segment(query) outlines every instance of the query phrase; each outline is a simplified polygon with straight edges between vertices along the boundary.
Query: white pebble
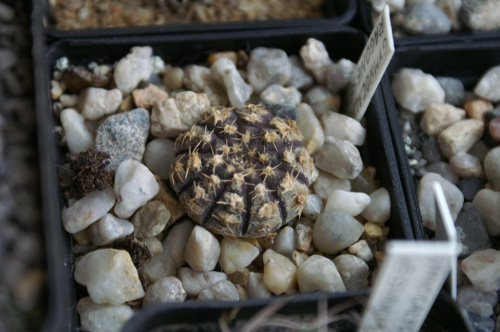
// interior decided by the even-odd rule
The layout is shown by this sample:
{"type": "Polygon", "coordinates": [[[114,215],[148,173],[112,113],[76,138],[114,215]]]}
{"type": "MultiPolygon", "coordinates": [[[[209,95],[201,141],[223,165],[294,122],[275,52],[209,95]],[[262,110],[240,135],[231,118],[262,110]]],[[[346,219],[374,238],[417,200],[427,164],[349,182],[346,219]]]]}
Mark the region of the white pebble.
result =
{"type": "Polygon", "coordinates": [[[123,94],[128,94],[142,81],[148,80],[153,71],[153,67],[151,59],[152,49],[149,47],[134,47],[129,54],[118,62],[115,68],[113,75],[117,88],[121,90],[123,94]]]}
{"type": "Polygon", "coordinates": [[[278,84],[272,84],[265,89],[260,95],[260,100],[271,103],[276,103],[296,107],[300,105],[302,94],[294,87],[290,87],[286,88],[278,84]]]}
{"type": "Polygon", "coordinates": [[[372,261],[373,257],[373,253],[370,248],[366,240],[361,240],[357,242],[348,247],[347,251],[351,254],[356,256],[362,259],[366,262],[372,261]]]}
{"type": "Polygon", "coordinates": [[[154,255],[151,259],[143,264],[139,270],[139,273],[142,279],[146,280],[150,284],[155,282],[161,279],[166,277],[175,276],[176,272],[175,262],[173,260],[168,254],[167,251],[159,254],[154,255]]]}
{"type": "Polygon", "coordinates": [[[473,200],[473,203],[477,210],[490,236],[496,236],[500,235],[500,192],[495,191],[488,189],[481,189],[476,195],[473,200]]]}
{"type": "Polygon", "coordinates": [[[484,177],[484,174],[481,162],[478,158],[466,152],[462,151],[454,155],[450,160],[450,164],[457,176],[461,178],[474,177],[480,177],[480,178],[484,177]]]}
{"type": "Polygon", "coordinates": [[[325,113],[329,111],[338,112],[340,108],[341,101],[340,96],[331,92],[323,86],[315,86],[306,92],[305,98],[306,102],[310,105],[317,117],[319,118],[325,113]]]}
{"type": "Polygon", "coordinates": [[[296,266],[286,257],[273,251],[271,248],[265,251],[263,256],[264,268],[263,281],[267,288],[273,293],[277,295],[284,293],[290,294],[297,287],[297,278],[296,274],[297,270],[296,266]]]}
{"type": "Polygon", "coordinates": [[[465,110],[457,108],[452,105],[446,104],[432,103],[427,107],[420,123],[420,127],[427,135],[431,136],[435,136],[439,135],[442,131],[458,121],[465,119],[466,114],[465,110]]]}
{"type": "Polygon", "coordinates": [[[437,80],[430,74],[425,74],[422,70],[418,69],[403,68],[397,73],[396,73],[392,83],[392,91],[397,102],[403,107],[415,113],[423,111],[432,103],[443,103],[445,99],[445,92],[442,88],[437,80]]]}
{"type": "Polygon", "coordinates": [[[309,194],[307,198],[306,203],[302,211],[302,215],[312,220],[316,220],[323,211],[324,209],[324,205],[322,199],[317,195],[313,194],[309,194]]]}
{"type": "Polygon", "coordinates": [[[443,155],[449,158],[461,151],[467,152],[482,136],[484,131],[484,124],[482,120],[468,119],[460,120],[441,132],[438,138],[440,148],[443,155]]]}
{"type": "Polygon", "coordinates": [[[438,174],[429,172],[420,180],[417,190],[417,196],[424,226],[432,230],[435,229],[436,208],[434,202],[434,196],[432,186],[433,182],[437,182],[441,185],[446,200],[450,210],[453,221],[455,221],[463,205],[464,197],[461,191],[453,184],[438,174]]]}
{"type": "Polygon", "coordinates": [[[224,272],[229,275],[233,273],[242,268],[246,267],[252,263],[255,258],[259,255],[259,249],[251,244],[247,242],[241,240],[237,238],[224,237],[220,244],[220,263],[224,272]]]}
{"type": "Polygon", "coordinates": [[[62,94],[59,99],[61,103],[61,105],[65,108],[73,107],[77,106],[78,102],[78,95],[76,95],[62,94]]]}
{"type": "Polygon", "coordinates": [[[92,224],[88,229],[88,237],[92,243],[98,246],[102,246],[110,244],[116,240],[124,238],[130,234],[134,231],[134,227],[129,221],[115,217],[112,214],[106,213],[100,220],[92,224]]]}
{"type": "Polygon", "coordinates": [[[94,140],[92,135],[85,125],[85,120],[76,110],[69,108],[62,110],[60,116],[60,120],[62,125],[64,129],[65,134],[68,148],[71,154],[77,154],[84,151],[94,147],[94,140]]]}
{"type": "Polygon", "coordinates": [[[326,50],[325,46],[322,42],[318,40],[313,38],[309,38],[304,46],[300,50],[300,55],[303,61],[305,67],[312,72],[317,82],[321,84],[325,84],[327,79],[326,78],[327,70],[328,66],[332,64],[332,62],[329,57],[328,51],[326,50]]]}
{"type": "Polygon", "coordinates": [[[324,144],[325,136],[323,129],[320,122],[314,113],[312,109],[308,104],[301,103],[298,108],[297,118],[296,122],[303,137],[302,142],[310,155],[314,155],[322,146],[324,144]]]}
{"type": "Polygon", "coordinates": [[[225,86],[232,107],[243,107],[253,91],[253,87],[245,82],[238,71],[234,63],[230,60],[224,57],[217,60],[211,67],[211,71],[212,75],[217,81],[225,86]]]}
{"type": "Polygon", "coordinates": [[[337,62],[329,66],[326,73],[327,87],[333,92],[338,92],[343,89],[351,82],[354,71],[357,65],[351,61],[347,59],[342,59],[337,62]]]}
{"type": "Polygon", "coordinates": [[[369,205],[371,201],[370,196],[364,193],[349,192],[341,190],[336,190],[329,197],[325,206],[325,210],[337,210],[342,211],[352,216],[357,216],[369,205]]]}
{"type": "Polygon", "coordinates": [[[288,57],[289,61],[291,65],[291,76],[287,84],[287,85],[292,86],[300,90],[309,88],[313,85],[314,81],[313,77],[311,76],[303,66],[300,59],[297,56],[293,55],[288,57]]]}
{"type": "Polygon", "coordinates": [[[118,89],[107,90],[100,88],[94,88],[90,87],[83,90],[80,94],[78,103],[81,112],[84,117],[89,120],[96,120],[108,114],[116,112],[122,103],[122,92],[118,89]]]}
{"type": "Polygon", "coordinates": [[[186,246],[189,238],[194,227],[194,225],[191,221],[187,220],[183,220],[178,222],[173,225],[163,243],[164,251],[170,255],[176,264],[176,269],[182,266],[186,263],[185,256],[186,246]]]}
{"type": "Polygon", "coordinates": [[[369,221],[376,223],[383,223],[387,221],[390,217],[391,209],[391,202],[390,198],[389,193],[384,187],[378,189],[370,194],[370,204],[362,211],[362,216],[369,221]]]}
{"type": "Polygon", "coordinates": [[[282,229],[274,239],[274,243],[272,249],[276,252],[282,255],[289,257],[291,256],[292,252],[296,250],[296,238],[294,228],[287,226],[282,229]]]}
{"type": "Polygon", "coordinates": [[[470,285],[464,285],[458,288],[457,297],[457,303],[462,307],[468,311],[479,315],[485,318],[489,317],[494,314],[493,307],[497,304],[498,300],[498,296],[496,292],[483,292],[478,290],[474,287],[470,285]]]}
{"type": "Polygon", "coordinates": [[[210,272],[197,272],[188,267],[182,267],[177,270],[177,276],[181,281],[183,287],[187,293],[189,297],[194,297],[198,296],[201,291],[209,287],[222,280],[227,280],[227,276],[225,273],[212,271],[210,272]]]}
{"type": "Polygon", "coordinates": [[[144,160],[145,164],[153,173],[157,175],[163,180],[169,178],[170,165],[174,162],[175,158],[174,147],[174,142],[169,139],[159,138],[153,140],[147,144],[146,149],[144,155],[144,160]]]}
{"type": "Polygon", "coordinates": [[[346,290],[343,282],[335,264],[329,259],[318,255],[314,255],[310,257],[298,267],[297,274],[298,283],[301,294],[302,293],[321,291],[330,292],[342,292],[346,290]]]}
{"type": "Polygon", "coordinates": [[[340,140],[346,140],[352,143],[353,145],[360,146],[364,144],[366,136],[366,130],[359,122],[352,118],[345,115],[329,111],[324,113],[321,118],[321,120],[324,130],[325,136],[332,136],[340,140]]]}
{"type": "Polygon", "coordinates": [[[190,267],[194,270],[200,272],[207,272],[214,269],[218,261],[220,253],[220,246],[218,241],[213,234],[204,228],[199,226],[195,226],[191,233],[186,246],[185,258],[190,267]]]}
{"type": "Polygon", "coordinates": [[[62,219],[65,230],[72,234],[76,233],[86,228],[101,218],[112,208],[115,203],[115,196],[112,188],[108,188],[102,191],[96,190],[88,194],[67,208],[64,208],[62,212],[62,219]]]}
{"type": "Polygon", "coordinates": [[[489,69],[481,78],[476,85],[474,89],[474,93],[486,99],[496,102],[500,101],[500,66],[496,66],[489,69]]]}
{"type": "Polygon", "coordinates": [[[199,301],[210,300],[233,301],[239,301],[239,295],[238,291],[233,283],[227,280],[222,280],[213,285],[208,288],[201,291],[197,299],[199,301]]]}
{"type": "Polygon", "coordinates": [[[484,161],[484,171],[487,178],[490,182],[495,190],[500,192],[500,146],[497,146],[489,151],[486,155],[484,161]]]}
{"type": "Polygon", "coordinates": [[[115,176],[114,191],[117,198],[117,203],[114,209],[114,211],[118,217],[125,218],[130,217],[139,208],[146,204],[147,202],[158,194],[160,189],[158,184],[155,179],[154,174],[150,172],[148,168],[136,160],[129,159],[120,163],[120,164],[116,170],[115,176]]]}
{"type": "Polygon", "coordinates": [[[223,85],[219,83],[216,79],[212,77],[210,69],[202,66],[194,65],[189,65],[184,68],[184,85],[190,90],[198,93],[202,92],[206,94],[209,100],[211,105],[225,105],[229,104],[229,100],[227,94],[223,85]]]}
{"type": "Polygon", "coordinates": [[[344,254],[338,256],[333,260],[341,276],[347,291],[355,291],[363,289],[367,287],[368,283],[368,277],[370,273],[368,265],[361,259],[353,255],[348,254],[344,254]]]}
{"type": "Polygon", "coordinates": [[[154,237],[150,237],[148,238],[144,238],[139,240],[142,242],[146,245],[152,254],[152,255],[156,255],[164,252],[163,247],[161,242],[158,238],[154,237]]]}
{"type": "Polygon", "coordinates": [[[146,291],[145,296],[143,300],[143,306],[147,306],[159,303],[179,302],[183,302],[186,298],[187,294],[185,290],[183,289],[181,281],[175,277],[167,277],[157,280],[154,284],[150,285],[146,291]]]}
{"type": "Polygon", "coordinates": [[[332,174],[319,170],[319,175],[317,179],[313,184],[314,192],[317,195],[323,200],[327,200],[330,195],[336,190],[351,191],[351,182],[347,179],[343,179],[339,178],[332,174]]]}
{"type": "Polygon", "coordinates": [[[292,67],[286,53],[280,49],[259,47],[252,50],[247,66],[248,81],[252,86],[255,93],[259,94],[268,86],[272,84],[279,84],[284,86],[290,79],[292,72],[292,67]]]}
{"type": "Polygon", "coordinates": [[[60,83],[58,81],[52,80],[51,83],[51,97],[54,101],[60,98],[60,97],[64,92],[63,88],[62,88],[60,83]]]}
{"type": "Polygon", "coordinates": [[[139,279],[137,271],[128,252],[123,250],[107,249],[99,249],[85,255],[75,263],[75,280],[82,285],[86,286],[90,296],[95,303],[102,304],[111,304],[116,305],[142,298],[145,294],[139,279]]]}
{"type": "Polygon", "coordinates": [[[245,288],[250,299],[256,299],[267,298],[271,297],[271,292],[263,282],[263,273],[258,273],[250,272],[247,285],[245,288]]]}
{"type": "Polygon", "coordinates": [[[500,290],[500,252],[493,249],[487,249],[483,250],[478,250],[462,261],[461,266],[462,271],[464,272],[475,288],[484,292],[495,292],[500,290]]]}
{"type": "Polygon", "coordinates": [[[124,324],[133,316],[134,312],[128,305],[124,304],[117,305],[103,304],[95,304],[90,297],[84,297],[78,301],[76,308],[79,314],[81,324],[83,329],[91,331],[119,332],[124,324]]]}
{"type": "Polygon", "coordinates": [[[151,132],[154,136],[159,137],[175,138],[180,134],[188,130],[194,125],[200,121],[201,115],[210,108],[210,102],[205,93],[198,94],[191,91],[185,91],[177,94],[172,98],[156,102],[153,107],[151,115],[151,132]]]}
{"type": "Polygon", "coordinates": [[[356,242],[364,232],[364,226],[351,216],[341,211],[325,211],[316,221],[313,228],[313,243],[316,248],[326,254],[335,254],[356,242]]]}
{"type": "Polygon", "coordinates": [[[363,163],[359,151],[351,142],[344,140],[339,140],[331,136],[326,136],[324,145],[317,155],[315,157],[315,165],[322,170],[332,174],[343,179],[355,179],[363,169],[363,163]]]}

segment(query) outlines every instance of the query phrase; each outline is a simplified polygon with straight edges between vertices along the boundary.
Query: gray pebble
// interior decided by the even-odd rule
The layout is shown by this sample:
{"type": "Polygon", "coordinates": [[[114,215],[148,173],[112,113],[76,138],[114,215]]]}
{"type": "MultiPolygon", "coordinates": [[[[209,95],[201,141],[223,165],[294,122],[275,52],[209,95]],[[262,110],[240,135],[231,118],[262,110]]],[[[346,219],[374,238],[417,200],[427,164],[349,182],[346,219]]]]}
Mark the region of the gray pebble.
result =
{"type": "Polygon", "coordinates": [[[283,104],[264,102],[263,103],[269,112],[273,115],[282,118],[290,118],[288,119],[296,120],[298,115],[298,108],[291,106],[283,104]]]}
{"type": "Polygon", "coordinates": [[[435,163],[443,161],[443,159],[438,142],[435,137],[430,137],[430,138],[423,142],[421,147],[422,151],[424,160],[425,159],[430,163],[435,163]]]}
{"type": "Polygon", "coordinates": [[[313,85],[314,81],[313,77],[311,76],[303,66],[300,59],[297,56],[293,55],[288,58],[290,62],[291,66],[291,75],[290,79],[287,84],[288,86],[292,86],[300,90],[309,88],[313,85]]]}
{"type": "Polygon", "coordinates": [[[445,15],[441,9],[430,3],[420,2],[406,7],[400,14],[399,21],[406,32],[413,34],[443,34],[448,33],[451,29],[451,20],[445,15]]]}
{"type": "Polygon", "coordinates": [[[445,103],[447,103],[456,106],[462,106],[465,100],[465,91],[463,83],[459,80],[455,78],[449,77],[436,77],[439,83],[445,92],[445,103]]]}
{"type": "Polygon", "coordinates": [[[473,331],[478,332],[490,332],[494,331],[495,326],[495,322],[492,318],[486,317],[482,317],[472,312],[467,311],[467,315],[469,319],[470,324],[472,325],[473,331]]]}
{"type": "Polygon", "coordinates": [[[491,242],[486,228],[481,218],[477,209],[474,204],[467,202],[464,205],[456,220],[455,226],[457,230],[457,235],[459,240],[462,244],[462,250],[459,257],[465,257],[478,250],[486,249],[491,247],[491,242]]]}
{"type": "Polygon", "coordinates": [[[265,102],[281,104],[296,107],[300,104],[301,100],[301,93],[294,87],[285,88],[280,85],[276,84],[272,84],[265,89],[260,95],[260,99],[265,102]]]}
{"type": "Polygon", "coordinates": [[[333,260],[341,276],[347,291],[353,291],[360,290],[367,287],[368,283],[368,277],[370,272],[367,264],[361,259],[353,255],[348,254],[344,254],[338,256],[333,260]]]}
{"type": "Polygon", "coordinates": [[[484,179],[476,177],[470,177],[460,180],[457,186],[462,192],[466,201],[472,201],[477,193],[482,189],[485,187],[486,182],[484,179]]]}
{"type": "Polygon", "coordinates": [[[247,67],[248,76],[248,80],[254,89],[254,92],[259,93],[263,91],[268,85],[275,84],[285,85],[290,80],[292,69],[292,67],[286,53],[282,50],[278,49],[260,47],[254,49],[251,54],[247,67]]]}
{"type": "Polygon", "coordinates": [[[348,247],[357,241],[364,231],[364,226],[351,216],[344,212],[340,211],[331,210],[325,212],[319,216],[314,225],[313,230],[313,242],[315,247],[319,250],[327,254],[334,254],[348,247]]]}
{"type": "Polygon", "coordinates": [[[110,163],[107,167],[111,170],[115,170],[122,161],[129,159],[133,159],[139,161],[142,159],[145,149],[145,144],[148,136],[150,123],[149,114],[145,109],[139,108],[131,111],[114,115],[109,117],[98,127],[96,139],[96,149],[100,151],[110,154],[110,163]]]}
{"type": "Polygon", "coordinates": [[[484,163],[484,170],[486,174],[487,179],[492,183],[494,190],[500,191],[500,147],[496,147],[489,152],[486,156],[484,163]]]}
{"type": "Polygon", "coordinates": [[[476,289],[471,285],[465,285],[458,288],[457,297],[457,303],[461,305],[465,309],[470,312],[474,313],[481,316],[485,318],[490,317],[493,313],[493,307],[498,301],[498,296],[496,292],[483,292],[476,289]]]}
{"type": "Polygon", "coordinates": [[[445,162],[435,162],[437,163],[433,163],[426,166],[426,170],[429,172],[437,173],[447,180],[454,184],[456,184],[460,181],[458,177],[451,166],[451,165],[445,162]]]}

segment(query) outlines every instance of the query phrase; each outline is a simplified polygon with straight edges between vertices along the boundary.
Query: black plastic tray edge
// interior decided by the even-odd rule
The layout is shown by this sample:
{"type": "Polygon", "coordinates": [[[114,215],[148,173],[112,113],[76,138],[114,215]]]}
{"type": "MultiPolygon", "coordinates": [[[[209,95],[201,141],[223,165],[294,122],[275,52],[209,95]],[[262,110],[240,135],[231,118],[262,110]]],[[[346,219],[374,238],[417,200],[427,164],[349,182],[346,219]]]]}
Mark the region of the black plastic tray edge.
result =
{"type": "Polygon", "coordinates": [[[47,294],[47,305],[44,322],[41,330],[45,332],[60,331],[70,331],[77,319],[76,312],[76,303],[74,293],[74,284],[72,273],[69,275],[64,267],[74,263],[65,259],[61,261],[61,252],[72,250],[69,242],[62,236],[60,223],[50,222],[54,216],[60,214],[58,201],[57,178],[55,170],[56,151],[53,147],[56,143],[52,128],[52,121],[47,118],[46,110],[42,106],[51,102],[48,91],[50,90],[46,79],[49,75],[45,59],[45,39],[43,34],[41,18],[41,7],[33,0],[31,33],[33,38],[33,47],[32,51],[34,72],[38,146],[39,155],[42,214],[47,264],[46,284],[48,289],[47,294]]]}
{"type": "MultiPolygon", "coordinates": [[[[418,35],[394,38],[395,47],[426,45],[438,45],[456,43],[460,42],[467,43],[486,41],[500,38],[500,30],[494,30],[490,31],[458,31],[443,35],[418,35]]],[[[373,28],[373,24],[371,16],[371,7],[367,0],[358,0],[358,8],[356,20],[356,27],[368,34],[370,34],[373,28]]]]}
{"type": "MultiPolygon", "coordinates": [[[[268,302],[264,300],[248,300],[243,303],[233,302],[225,302],[216,306],[208,305],[198,302],[192,302],[188,305],[180,305],[176,303],[169,303],[154,305],[143,309],[132,317],[122,328],[121,332],[151,332],[158,327],[176,324],[190,323],[182,318],[190,315],[192,310],[197,310],[197,315],[203,317],[204,323],[216,323],[222,312],[238,307],[243,317],[247,319],[251,317],[268,302]]],[[[307,315],[315,312],[319,300],[326,300],[329,307],[349,300],[357,302],[362,306],[360,310],[370,294],[370,290],[354,292],[338,294],[333,293],[327,294],[323,293],[307,294],[299,298],[285,298],[286,302],[283,308],[290,315],[307,315]]],[[[449,331],[473,332],[474,331],[467,317],[466,312],[453,301],[447,292],[440,291],[427,317],[441,325],[450,324],[449,331]]]]}
{"type": "MultiPolygon", "coordinates": [[[[57,182],[54,169],[58,159],[55,149],[49,148],[56,146],[54,134],[52,130],[54,123],[52,116],[49,92],[50,75],[48,65],[51,51],[59,47],[81,44],[94,46],[104,42],[107,45],[115,45],[125,42],[138,45],[151,43],[140,36],[131,38],[93,39],[69,40],[59,41],[51,45],[44,55],[43,48],[37,48],[34,52],[37,58],[37,108],[38,116],[41,120],[39,124],[39,136],[42,154],[45,157],[41,159],[45,189],[44,194],[44,219],[52,221],[44,223],[48,234],[55,235],[48,247],[50,268],[54,277],[51,281],[51,294],[55,292],[52,305],[53,317],[52,322],[47,324],[47,331],[54,331],[53,326],[64,326],[74,328],[77,320],[75,306],[74,287],[71,270],[69,276],[63,271],[73,264],[71,256],[66,255],[66,261],[61,263],[61,257],[64,251],[71,253],[70,237],[64,231],[60,219],[61,199],[57,200],[58,194],[57,182]],[[62,291],[67,293],[61,295],[62,291]]],[[[394,187],[394,197],[396,204],[392,204],[401,220],[401,238],[414,239],[407,211],[394,153],[385,117],[378,116],[376,121],[385,123],[384,128],[378,126],[382,132],[376,134],[385,137],[383,145],[384,152],[388,157],[392,171],[388,174],[394,187]]],[[[254,38],[270,38],[279,36],[323,34],[344,32],[360,34],[361,33],[349,27],[318,27],[314,28],[302,28],[298,32],[294,32],[289,29],[265,31],[258,32],[260,36],[254,38]]],[[[236,37],[249,38],[256,33],[249,31],[240,31],[242,32],[190,35],[151,36],[149,40],[174,42],[180,40],[198,40],[203,39],[207,41],[236,37]]],[[[372,103],[377,102],[380,110],[384,110],[381,93],[378,91],[372,103]]],[[[380,111],[373,114],[379,114],[384,113],[380,111]]]]}
{"type": "Polygon", "coordinates": [[[413,178],[409,164],[406,155],[402,132],[399,123],[399,118],[397,112],[388,77],[386,75],[381,83],[381,85],[384,101],[387,108],[386,114],[395,151],[397,161],[405,196],[409,214],[412,224],[413,233],[416,240],[426,240],[425,233],[421,216],[413,178]]]}
{"type": "MultiPolygon", "coordinates": [[[[121,37],[137,35],[163,34],[226,31],[251,30],[263,29],[286,28],[296,28],[312,26],[348,25],[356,14],[358,0],[341,0],[349,2],[346,10],[340,15],[332,17],[313,19],[266,20],[258,21],[239,22],[199,23],[142,26],[134,27],[101,28],[74,30],[56,30],[52,28],[50,13],[50,6],[47,0],[33,0],[41,3],[43,7],[43,30],[49,41],[53,41],[61,39],[91,38],[110,37],[121,37]]],[[[339,0],[325,0],[330,2],[327,4],[328,8],[335,5],[339,0]]]]}

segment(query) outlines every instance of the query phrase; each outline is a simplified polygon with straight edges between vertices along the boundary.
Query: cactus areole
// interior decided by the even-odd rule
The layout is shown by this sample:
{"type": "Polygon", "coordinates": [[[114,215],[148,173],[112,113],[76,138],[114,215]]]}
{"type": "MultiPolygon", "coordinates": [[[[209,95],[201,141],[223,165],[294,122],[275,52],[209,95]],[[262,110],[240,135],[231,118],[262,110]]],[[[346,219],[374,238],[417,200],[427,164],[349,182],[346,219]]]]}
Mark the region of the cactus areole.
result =
{"type": "Polygon", "coordinates": [[[199,224],[218,234],[237,237],[263,237],[300,216],[306,201],[313,168],[313,161],[301,141],[302,137],[294,120],[275,117],[269,113],[265,107],[260,105],[248,105],[242,108],[224,107],[213,107],[203,114],[200,123],[178,137],[175,143],[175,152],[176,158],[170,170],[170,181],[188,215],[199,224]]]}

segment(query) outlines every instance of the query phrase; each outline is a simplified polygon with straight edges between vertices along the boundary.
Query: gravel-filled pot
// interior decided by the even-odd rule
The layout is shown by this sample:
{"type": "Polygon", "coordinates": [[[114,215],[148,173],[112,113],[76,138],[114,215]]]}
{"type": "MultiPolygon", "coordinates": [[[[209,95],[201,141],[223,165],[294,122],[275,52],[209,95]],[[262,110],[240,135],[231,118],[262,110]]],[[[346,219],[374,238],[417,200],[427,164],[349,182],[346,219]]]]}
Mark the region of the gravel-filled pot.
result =
{"type": "Polygon", "coordinates": [[[373,9],[374,5],[380,11],[385,3],[389,4],[396,48],[402,46],[451,43],[456,42],[469,42],[477,40],[492,40],[498,38],[500,32],[494,15],[498,15],[497,4],[493,1],[460,0],[456,1],[398,1],[359,0],[355,26],[368,33],[373,29],[374,20],[378,15],[373,9]],[[492,5],[495,11],[487,8],[492,5]]]}
{"type": "MultiPolygon", "coordinates": [[[[65,40],[52,44],[44,55],[45,61],[43,71],[48,74],[39,83],[39,94],[40,143],[43,147],[42,169],[44,173],[46,227],[55,240],[48,244],[50,254],[49,264],[50,282],[57,295],[52,298],[59,311],[57,326],[68,326],[74,330],[79,325],[75,305],[85,290],[74,282],[75,257],[72,252],[75,240],[64,229],[60,213],[66,205],[64,198],[58,187],[57,178],[58,172],[65,162],[64,155],[68,150],[56,147],[59,133],[55,132],[54,110],[58,116],[61,108],[52,106],[50,93],[60,95],[56,84],[51,79],[57,80],[49,74],[53,69],[63,65],[59,59],[66,57],[71,65],[87,65],[92,62],[111,64],[125,57],[132,47],[145,45],[150,46],[154,54],[170,64],[181,67],[206,61],[208,55],[216,52],[245,50],[249,53],[254,49],[260,47],[278,48],[290,55],[300,55],[303,45],[317,45],[311,38],[323,43],[332,60],[344,58],[355,62],[364,47],[365,39],[363,34],[349,28],[332,27],[328,28],[304,28],[299,31],[281,30],[268,30],[222,33],[102,39],[65,40]]],[[[366,143],[359,147],[364,166],[374,166],[380,186],[386,188],[390,203],[390,217],[385,224],[390,230],[388,236],[394,239],[414,239],[388,127],[381,93],[378,89],[365,115],[366,143]]],[[[224,110],[212,109],[211,121],[222,121],[218,117],[243,115],[252,117],[241,109],[228,113],[224,110]]],[[[179,150],[190,153],[188,165],[195,167],[199,162],[193,153],[202,141],[179,150]]],[[[190,144],[190,135],[197,129],[186,130],[177,145],[190,144]]],[[[205,304],[210,308],[225,307],[224,302],[211,300],[205,304]]],[[[270,304],[281,297],[272,297],[257,303],[260,307],[270,304]]],[[[273,120],[277,127],[293,134],[293,128],[281,127],[282,120],[273,120]]],[[[115,213],[127,219],[131,211],[120,211],[115,208],[115,213]]],[[[125,248],[136,242],[127,243],[113,244],[113,248],[125,248]]],[[[265,136],[269,144],[281,144],[269,136],[265,136]]],[[[224,235],[219,225],[208,228],[224,235]]],[[[65,97],[61,103],[74,105],[74,101],[65,97]]],[[[272,203],[262,210],[263,215],[272,210],[272,203]]],[[[229,122],[223,131],[229,133],[233,130],[229,122]]],[[[371,225],[370,231],[381,231],[381,227],[371,225]]],[[[102,155],[92,153],[93,159],[99,161],[102,155]]],[[[307,295],[308,300],[320,298],[316,295],[307,295]]],[[[170,177],[170,184],[166,180],[165,185],[173,184],[175,190],[175,182],[170,177]]],[[[229,94],[232,103],[239,98],[229,94]]],[[[303,295],[292,295],[298,302],[303,295]]],[[[291,180],[294,187],[299,176],[294,174],[297,178],[291,180]]],[[[185,256],[191,266],[197,264],[185,256]]],[[[195,227],[196,232],[204,232],[201,227],[195,227]]],[[[344,297],[350,293],[340,292],[339,296],[344,297]]],[[[289,208],[292,214],[296,211],[293,205],[289,208]]],[[[136,52],[142,52],[145,48],[135,48],[136,52]]],[[[230,232],[245,236],[230,228],[230,232]]],[[[201,310],[203,303],[194,306],[201,310]]],[[[275,190],[265,187],[263,192],[275,190]]],[[[65,222],[66,229],[74,230],[65,222]]],[[[330,294],[329,298],[335,298],[336,294],[330,294]]],[[[192,300],[184,304],[189,307],[192,300]]],[[[191,211],[192,220],[196,214],[191,211]]],[[[135,103],[140,99],[136,94],[135,103]]],[[[258,123],[264,119],[257,117],[258,123]]],[[[135,254],[142,255],[140,249],[135,254]]],[[[213,296],[205,292],[203,296],[213,296]]],[[[244,134],[240,139],[245,142],[244,134]]],[[[284,221],[279,221],[278,228],[284,221]]],[[[172,169],[178,169],[176,164],[172,169]]],[[[188,177],[187,171],[183,176],[188,177]]],[[[176,175],[176,171],[170,173],[176,175]]]]}
{"type": "Polygon", "coordinates": [[[458,239],[462,246],[458,261],[458,302],[468,310],[471,322],[479,328],[493,329],[498,314],[491,308],[498,306],[497,290],[495,282],[498,278],[496,270],[484,272],[489,266],[496,268],[498,264],[493,257],[498,255],[498,165],[497,155],[499,150],[497,97],[488,93],[498,91],[498,80],[494,74],[500,63],[500,43],[493,42],[461,43],[437,46],[402,47],[397,50],[388,70],[388,77],[392,83],[384,82],[383,91],[388,110],[388,118],[404,187],[416,238],[431,240],[434,236],[434,218],[431,205],[426,204],[426,183],[433,179],[441,183],[457,230],[458,239]],[[414,82],[421,81],[413,87],[425,92],[423,98],[417,97],[420,93],[413,89],[407,78],[414,82]],[[416,103],[407,103],[412,94],[416,103]],[[477,264],[478,260],[485,264],[477,264]]]}
{"type": "MultiPolygon", "coordinates": [[[[46,0],[34,1],[36,5],[41,6],[44,14],[44,30],[47,36],[53,40],[65,38],[85,38],[94,37],[144,35],[176,33],[242,30],[314,26],[339,25],[348,25],[355,15],[357,7],[357,0],[325,0],[321,7],[322,15],[318,18],[284,19],[267,19],[240,21],[233,19],[225,18],[224,21],[205,23],[200,22],[184,23],[177,22],[171,23],[158,23],[154,26],[149,23],[132,23],[140,19],[140,1],[133,2],[116,5],[121,6],[137,7],[137,15],[132,15],[129,24],[122,23],[121,27],[104,27],[57,30],[54,22],[51,1],[46,0]]],[[[175,4],[189,8],[191,2],[203,3],[205,1],[186,1],[170,0],[163,1],[163,5],[175,10],[175,4]]],[[[85,1],[66,4],[70,13],[74,12],[71,6],[76,5],[76,14],[82,10],[89,12],[85,7],[85,1]]],[[[155,15],[162,12],[162,1],[150,1],[147,6],[159,7],[155,15]]],[[[106,19],[112,22],[113,10],[104,9],[106,19]]],[[[207,1],[207,7],[213,6],[219,9],[220,3],[207,1]]],[[[92,8],[100,7],[95,4],[88,4],[92,8]]],[[[274,6],[268,6],[270,11],[274,10],[274,6]]],[[[247,6],[252,6],[252,2],[248,2],[247,6]]],[[[102,16],[102,13],[95,16],[102,16]]],[[[296,5],[301,3],[297,1],[296,5]]]]}

